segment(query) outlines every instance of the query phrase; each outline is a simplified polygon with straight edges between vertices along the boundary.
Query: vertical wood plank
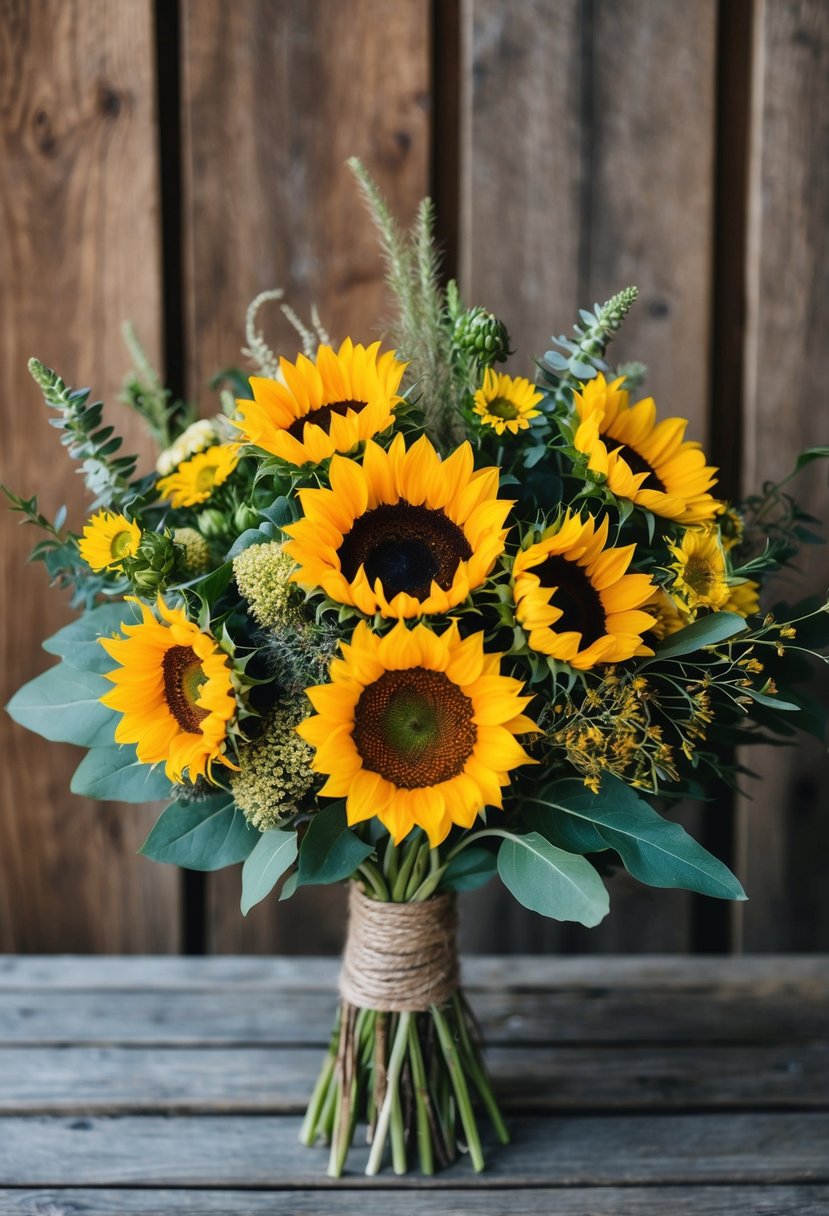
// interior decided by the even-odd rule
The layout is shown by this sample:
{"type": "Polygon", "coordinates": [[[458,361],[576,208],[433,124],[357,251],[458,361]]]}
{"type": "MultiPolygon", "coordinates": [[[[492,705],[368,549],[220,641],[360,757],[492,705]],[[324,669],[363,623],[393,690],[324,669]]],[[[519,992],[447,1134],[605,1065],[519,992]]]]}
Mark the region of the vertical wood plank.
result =
{"type": "MultiPolygon", "coordinates": [[[[746,369],[744,483],[748,490],[786,475],[802,447],[826,443],[829,419],[823,388],[829,378],[829,160],[829,7],[820,0],[758,0],[755,11],[755,46],[752,120],[746,369]]],[[[739,809],[741,877],[751,899],[738,915],[742,947],[748,950],[825,950],[829,945],[829,908],[826,861],[829,852],[829,769],[824,748],[814,740],[799,740],[797,749],[752,751],[746,760],[760,775],[739,809]]],[[[799,563],[802,573],[780,581],[778,593],[792,599],[829,586],[829,556],[826,549],[807,548],[799,563]]],[[[826,466],[814,466],[790,487],[809,511],[829,523],[826,466]]],[[[829,683],[822,672],[821,689],[824,702],[829,695],[829,683]]]]}
{"type": "MultiPolygon", "coordinates": [[[[2,479],[22,493],[38,492],[47,515],[67,501],[73,526],[79,527],[87,510],[82,483],[62,451],[25,365],[34,352],[76,385],[93,382],[95,393],[113,402],[128,362],[118,333],[121,318],[132,317],[153,358],[159,351],[160,292],[152,7],[150,0],[90,4],[77,0],[19,0],[4,4],[0,32],[0,286],[2,479]]],[[[0,886],[0,951],[170,951],[178,946],[178,876],[134,856],[153,818],[152,811],[96,804],[68,794],[69,779],[82,754],[78,750],[49,744],[1,716],[0,833],[4,882],[0,886]]],[[[70,618],[65,601],[47,589],[43,567],[22,565],[35,536],[4,509],[0,512],[3,612],[0,616],[4,703],[16,687],[49,665],[39,641],[70,618]]],[[[113,403],[109,418],[125,429],[131,447],[137,442],[137,426],[113,403]]]]}
{"type": "MultiPolygon", "coordinates": [[[[239,360],[246,304],[259,290],[280,285],[302,315],[315,302],[332,337],[370,340],[379,335],[389,307],[375,236],[344,161],[352,154],[362,158],[402,220],[408,222],[429,185],[430,6],[426,0],[350,0],[343,4],[289,0],[185,0],[183,36],[187,344],[190,394],[199,397],[212,373],[239,360]]],[[[279,905],[269,899],[243,922],[238,911],[239,877],[235,869],[210,879],[208,895],[208,950],[290,950],[297,944],[300,923],[304,950],[335,944],[343,920],[339,892],[279,905]]],[[[297,338],[274,309],[273,343],[291,357],[297,349],[297,338]]]]}
{"type": "MultiPolygon", "coordinates": [[[[466,0],[462,155],[461,262],[464,293],[470,302],[486,304],[505,319],[519,352],[515,369],[526,375],[533,357],[545,351],[550,333],[569,332],[578,307],[602,300],[634,281],[642,293],[613,350],[616,360],[638,357],[650,365],[649,388],[663,412],[690,417],[692,436],[705,440],[708,386],[716,53],[716,6],[714,0],[700,0],[692,6],[665,5],[658,0],[534,0],[516,7],[502,0],[466,0]]],[[[504,892],[480,892],[469,901],[465,932],[469,948],[590,950],[639,949],[648,952],[689,948],[691,897],[673,892],[654,892],[620,875],[612,880],[613,915],[595,931],[544,923],[513,906],[504,892]]],[[[693,831],[698,814],[689,807],[682,820],[693,831]]]]}

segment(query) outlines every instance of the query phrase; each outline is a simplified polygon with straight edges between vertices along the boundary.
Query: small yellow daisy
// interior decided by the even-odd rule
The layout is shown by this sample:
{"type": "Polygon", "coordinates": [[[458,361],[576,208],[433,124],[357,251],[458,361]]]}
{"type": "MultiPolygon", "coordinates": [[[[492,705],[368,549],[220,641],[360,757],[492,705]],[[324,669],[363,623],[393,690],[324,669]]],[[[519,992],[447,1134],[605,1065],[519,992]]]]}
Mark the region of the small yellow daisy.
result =
{"type": "Polygon", "coordinates": [[[483,385],[476,393],[474,399],[474,413],[480,417],[482,425],[489,426],[500,436],[507,430],[514,435],[520,430],[529,428],[530,420],[538,416],[541,412],[534,408],[544,397],[528,379],[520,377],[511,377],[503,373],[496,373],[489,367],[486,371],[483,385]]]}
{"type": "Polygon", "coordinates": [[[727,581],[725,560],[717,529],[687,529],[679,545],[670,544],[669,548],[676,561],[670,567],[675,575],[672,591],[674,596],[692,613],[701,608],[723,611],[731,594],[727,581]]]}
{"type": "Polygon", "coordinates": [[[120,567],[125,557],[131,556],[137,551],[141,538],[141,531],[137,524],[127,519],[123,514],[102,510],[90,518],[85,527],[78,546],[81,556],[93,570],[97,572],[120,567]]]}
{"type": "Polygon", "coordinates": [[[240,443],[214,444],[181,464],[172,474],[159,480],[157,486],[160,493],[175,508],[195,506],[209,499],[215,489],[226,481],[238,464],[240,443]]]}

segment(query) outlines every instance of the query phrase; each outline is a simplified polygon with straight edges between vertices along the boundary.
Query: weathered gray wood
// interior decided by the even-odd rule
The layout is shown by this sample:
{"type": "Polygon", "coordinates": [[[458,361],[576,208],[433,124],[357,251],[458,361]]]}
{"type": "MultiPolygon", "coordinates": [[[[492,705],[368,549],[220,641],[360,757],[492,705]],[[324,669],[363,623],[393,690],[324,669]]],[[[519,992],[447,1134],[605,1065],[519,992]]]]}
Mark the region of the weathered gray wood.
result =
{"type": "Polygon", "coordinates": [[[732,1186],[667,1188],[617,1187],[501,1189],[491,1192],[455,1192],[389,1193],[387,1178],[382,1179],[382,1189],[339,1192],[334,1201],[328,1191],[230,1191],[73,1189],[69,1190],[0,1190],[0,1216],[168,1216],[172,1211],[210,1216],[330,1216],[335,1209],[337,1216],[387,1216],[392,1206],[396,1216],[502,1216],[507,1211],[513,1216],[587,1216],[663,1216],[669,1211],[675,1216],[811,1216],[824,1216],[829,1209],[829,1187],[807,1185],[779,1187],[732,1186]]]}
{"type": "MultiPolygon", "coordinates": [[[[596,1041],[631,1042],[668,1041],[774,1042],[803,1040],[825,1035],[827,1022],[826,982],[796,987],[773,981],[741,990],[713,985],[666,988],[655,1001],[653,984],[625,988],[586,986],[470,991],[470,1000],[490,1044],[596,1041]]],[[[205,999],[204,990],[134,988],[103,991],[64,989],[46,998],[38,990],[0,990],[0,1043],[25,1045],[134,1043],[164,1045],[321,1043],[326,1040],[336,1003],[332,989],[216,989],[205,999]]]]}
{"type": "MultiPolygon", "coordinates": [[[[513,1120],[514,1143],[506,1147],[490,1146],[488,1171],[476,1176],[466,1161],[431,1179],[412,1174],[395,1181],[399,1187],[423,1188],[577,1185],[829,1182],[829,1113],[660,1115],[525,1117],[513,1120]]],[[[323,1174],[327,1150],[301,1150],[297,1144],[300,1120],[294,1117],[249,1116],[165,1117],[36,1117],[0,1119],[0,1186],[110,1185],[233,1187],[269,1186],[322,1187],[330,1184],[323,1174]]],[[[362,1186],[365,1149],[357,1149],[340,1186],[362,1186]]]]}
{"type": "MultiPolygon", "coordinates": [[[[741,957],[650,955],[600,957],[515,955],[467,955],[462,961],[463,981],[468,990],[603,992],[619,991],[627,1001],[635,990],[644,989],[661,1001],[666,993],[676,993],[689,1000],[732,1002],[788,999],[797,1008],[823,1005],[829,1015],[829,955],[749,955],[741,957]]],[[[192,957],[69,955],[0,955],[0,991],[175,989],[201,991],[231,987],[235,990],[328,991],[335,989],[339,966],[338,959],[318,957],[251,957],[227,955],[192,957]]]]}
{"type": "MultiPolygon", "coordinates": [[[[820,387],[829,379],[829,157],[829,6],[822,0],[755,4],[755,62],[751,144],[744,422],[744,489],[756,492],[765,479],[779,480],[789,472],[800,449],[827,442],[829,419],[820,387]]],[[[825,748],[816,740],[800,740],[797,749],[752,749],[745,761],[762,779],[750,784],[738,815],[740,875],[747,890],[759,893],[737,912],[738,944],[745,949],[825,949],[829,940],[829,912],[825,861],[829,847],[829,817],[826,813],[829,773],[825,748]]],[[[774,596],[794,601],[811,592],[825,593],[829,580],[828,547],[807,546],[798,565],[803,573],[779,578],[774,596]]],[[[827,525],[826,466],[821,461],[786,488],[827,525]]],[[[829,673],[823,670],[814,693],[825,702],[829,694],[829,673]]]]}
{"type": "MultiPolygon", "coordinates": [[[[597,1110],[829,1107],[829,1044],[810,1044],[744,1047],[603,1045],[593,1044],[586,1047],[512,1047],[488,1049],[487,1061],[503,1105],[518,1111],[597,1110]]],[[[146,1048],[134,1047],[0,1048],[0,1114],[220,1113],[302,1113],[322,1059],[322,1046],[295,1048],[146,1048]]]]}

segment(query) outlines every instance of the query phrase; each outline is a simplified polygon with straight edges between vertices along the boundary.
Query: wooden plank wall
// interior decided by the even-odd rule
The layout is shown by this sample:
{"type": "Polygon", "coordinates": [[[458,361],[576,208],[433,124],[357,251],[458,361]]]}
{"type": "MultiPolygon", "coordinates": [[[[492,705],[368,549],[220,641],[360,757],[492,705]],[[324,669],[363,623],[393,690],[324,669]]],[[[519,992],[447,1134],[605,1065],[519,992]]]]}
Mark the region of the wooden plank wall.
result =
{"type": "MultiPolygon", "coordinates": [[[[264,287],[282,286],[300,313],[316,302],[332,335],[376,336],[388,305],[373,234],[343,162],[361,155],[404,221],[427,191],[437,197],[449,271],[459,273],[466,296],[501,313],[518,340],[515,368],[527,372],[551,333],[569,329],[575,310],[635,280],[643,294],[619,341],[619,357],[641,357],[651,368],[649,387],[663,408],[689,416],[696,437],[715,440],[732,486],[783,473],[798,447],[826,440],[827,276],[829,13],[823,0],[698,0],[686,6],[643,0],[256,0],[5,0],[0,6],[0,332],[3,338],[2,477],[21,490],[36,486],[50,510],[66,499],[78,518],[83,506],[76,478],[61,460],[24,364],[34,352],[113,402],[125,365],[117,325],[131,316],[152,356],[165,360],[173,385],[210,408],[206,379],[239,356],[246,303],[264,287]]],[[[338,949],[342,931],[342,893],[314,891],[240,919],[237,872],[187,878],[133,856],[152,813],[82,802],[65,792],[75,756],[3,721],[0,820],[0,950],[327,952],[338,949]]],[[[827,774],[820,748],[751,758],[763,773],[752,802],[686,809],[685,822],[737,862],[753,901],[736,916],[677,892],[653,892],[622,878],[613,881],[614,914],[597,932],[558,927],[526,914],[493,888],[468,899],[463,931],[469,949],[571,951],[828,948],[829,938],[827,774]]],[[[38,640],[68,615],[38,569],[20,567],[29,539],[4,512],[0,568],[8,610],[1,617],[4,695],[46,665],[38,640]]],[[[804,488],[815,511],[826,513],[826,476],[817,470],[804,488]]],[[[276,312],[273,342],[292,352],[295,340],[276,312]]],[[[829,583],[829,566],[820,554],[809,566],[829,583]]]]}

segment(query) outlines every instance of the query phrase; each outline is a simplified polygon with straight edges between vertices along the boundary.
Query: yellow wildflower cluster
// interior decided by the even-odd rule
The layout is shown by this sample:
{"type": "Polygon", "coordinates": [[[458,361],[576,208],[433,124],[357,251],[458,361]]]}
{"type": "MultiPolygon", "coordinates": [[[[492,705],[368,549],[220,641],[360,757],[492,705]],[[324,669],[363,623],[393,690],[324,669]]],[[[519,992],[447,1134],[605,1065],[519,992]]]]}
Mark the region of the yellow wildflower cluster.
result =
{"type": "Polygon", "coordinates": [[[553,745],[564,749],[568,761],[583,777],[585,786],[598,792],[603,773],[610,773],[637,787],[656,790],[660,781],[679,780],[672,747],[664,741],[662,727],[652,722],[649,706],[655,692],[643,676],[623,683],[611,669],[602,683],[588,690],[580,706],[567,702],[561,709],[561,715],[550,738],[553,745]]]}

